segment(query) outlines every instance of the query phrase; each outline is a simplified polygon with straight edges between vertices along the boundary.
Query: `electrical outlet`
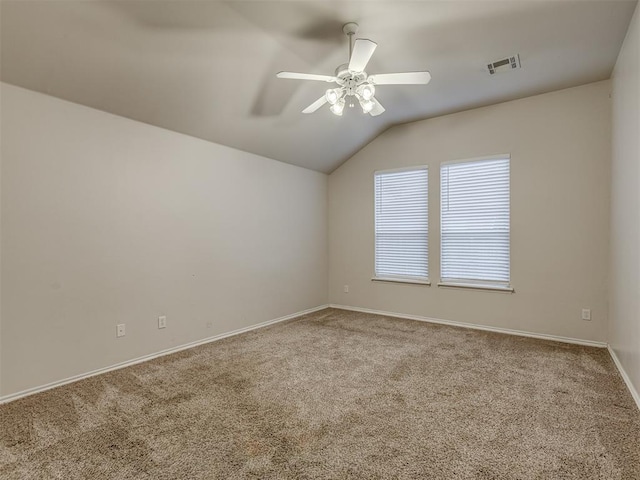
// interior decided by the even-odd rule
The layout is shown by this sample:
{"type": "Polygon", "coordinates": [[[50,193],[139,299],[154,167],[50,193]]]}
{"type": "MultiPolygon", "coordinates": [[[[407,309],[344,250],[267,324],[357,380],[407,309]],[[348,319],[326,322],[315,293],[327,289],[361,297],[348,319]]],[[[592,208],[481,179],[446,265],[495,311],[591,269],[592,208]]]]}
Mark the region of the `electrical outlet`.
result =
{"type": "Polygon", "coordinates": [[[158,329],[161,329],[166,328],[166,316],[159,316],[158,319],[158,329]]]}
{"type": "Polygon", "coordinates": [[[117,337],[121,337],[125,336],[125,324],[118,324],[117,327],[117,337]]]}
{"type": "Polygon", "coordinates": [[[349,293],[349,285],[344,285],[343,289],[344,293],[349,293]]]}
{"type": "Polygon", "coordinates": [[[589,321],[591,320],[591,309],[585,309],[587,308],[583,309],[582,310],[582,314],[581,316],[582,320],[589,321]]]}
{"type": "Polygon", "coordinates": [[[209,329],[213,327],[213,323],[211,322],[207,322],[206,324],[206,328],[209,329]]]}

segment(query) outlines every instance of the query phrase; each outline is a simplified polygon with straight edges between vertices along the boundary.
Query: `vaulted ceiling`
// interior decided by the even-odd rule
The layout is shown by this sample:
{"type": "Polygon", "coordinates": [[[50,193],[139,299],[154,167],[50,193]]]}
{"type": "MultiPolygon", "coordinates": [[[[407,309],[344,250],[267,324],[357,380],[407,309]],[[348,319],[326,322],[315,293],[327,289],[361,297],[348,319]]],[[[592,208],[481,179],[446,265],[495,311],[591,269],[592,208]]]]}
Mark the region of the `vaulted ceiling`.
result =
{"type": "Polygon", "coordinates": [[[1,1],[1,80],[94,108],[322,172],[330,172],[389,126],[609,78],[637,1],[504,1],[237,1],[75,1],[1,1]],[[299,112],[325,92],[328,83],[275,79],[276,72],[284,70],[334,75],[335,68],[348,60],[348,44],[341,25],[352,20],[360,24],[359,37],[372,39],[379,44],[366,72],[375,73],[429,69],[433,79],[427,86],[379,86],[376,95],[387,111],[379,117],[369,117],[356,108],[346,109],[342,118],[331,114],[326,106],[309,116],[299,112]],[[523,68],[490,76],[486,64],[519,53],[523,68]]]}

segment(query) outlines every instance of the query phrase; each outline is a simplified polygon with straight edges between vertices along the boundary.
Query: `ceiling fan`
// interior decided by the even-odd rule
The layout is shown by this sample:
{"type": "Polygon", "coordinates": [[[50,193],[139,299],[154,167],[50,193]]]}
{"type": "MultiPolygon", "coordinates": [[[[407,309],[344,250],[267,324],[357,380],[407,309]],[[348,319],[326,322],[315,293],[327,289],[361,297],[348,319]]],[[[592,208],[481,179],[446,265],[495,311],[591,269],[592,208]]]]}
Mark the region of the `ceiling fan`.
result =
{"type": "Polygon", "coordinates": [[[341,65],[335,70],[335,76],[289,72],[278,72],[277,78],[323,81],[330,83],[336,83],[339,87],[328,89],[325,94],[301,112],[306,114],[315,112],[326,103],[331,104],[330,111],[336,115],[341,116],[348,98],[350,107],[355,106],[354,99],[359,102],[363,112],[375,116],[382,114],[386,110],[375,97],[376,86],[381,85],[416,84],[428,84],[432,75],[427,71],[379,74],[368,75],[364,70],[377,46],[376,42],[366,39],[360,39],[352,40],[358,29],[357,23],[350,22],[343,26],[343,32],[349,37],[349,62],[341,65]]]}

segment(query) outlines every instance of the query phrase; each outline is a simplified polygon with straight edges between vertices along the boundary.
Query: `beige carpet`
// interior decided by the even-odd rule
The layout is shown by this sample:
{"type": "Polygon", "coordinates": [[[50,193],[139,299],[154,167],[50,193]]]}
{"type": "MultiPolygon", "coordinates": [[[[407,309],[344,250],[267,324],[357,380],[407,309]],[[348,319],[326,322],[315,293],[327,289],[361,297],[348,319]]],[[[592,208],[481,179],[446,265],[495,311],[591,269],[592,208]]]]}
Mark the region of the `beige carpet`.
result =
{"type": "Polygon", "coordinates": [[[640,479],[640,414],[605,350],[330,309],[42,393],[0,407],[0,478],[5,479],[288,479],[588,479],[625,480],[640,479]]]}

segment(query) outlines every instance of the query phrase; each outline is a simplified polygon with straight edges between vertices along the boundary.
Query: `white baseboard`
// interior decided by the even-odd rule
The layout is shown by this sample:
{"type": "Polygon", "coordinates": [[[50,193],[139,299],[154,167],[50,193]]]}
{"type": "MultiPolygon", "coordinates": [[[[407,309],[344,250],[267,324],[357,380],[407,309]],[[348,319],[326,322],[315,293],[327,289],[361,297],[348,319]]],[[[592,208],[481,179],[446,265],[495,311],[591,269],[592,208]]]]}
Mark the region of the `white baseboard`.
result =
{"type": "Polygon", "coordinates": [[[167,349],[113,365],[70,377],[65,379],[0,397],[0,404],[7,403],[28,396],[91,377],[130,366],[201,345],[212,342],[277,323],[292,319],[304,315],[328,308],[328,304],[316,307],[264,322],[232,331],[220,334],[167,349]]]}
{"type": "Polygon", "coordinates": [[[608,343],[546,334],[536,333],[505,328],[488,326],[440,319],[416,315],[396,313],[364,308],[340,305],[330,303],[329,307],[334,308],[393,317],[446,325],[473,329],[526,337],[541,339],[573,344],[602,348],[606,348],[608,343]]]}
{"type": "Polygon", "coordinates": [[[639,410],[640,410],[640,395],[631,381],[622,364],[613,349],[609,344],[608,346],[608,351],[614,362],[627,387],[631,394],[639,410]]]}
{"type": "Polygon", "coordinates": [[[320,306],[247,327],[224,333],[171,348],[106,367],[70,377],[65,379],[0,397],[0,404],[2,404],[84,379],[130,366],[201,345],[246,332],[322,310],[329,307],[333,308],[374,314],[447,325],[521,336],[603,348],[607,348],[613,360],[639,409],[640,409],[640,397],[614,351],[610,346],[603,342],[598,342],[551,335],[533,333],[529,332],[446,320],[407,314],[402,314],[371,309],[333,304],[320,306]]]}

